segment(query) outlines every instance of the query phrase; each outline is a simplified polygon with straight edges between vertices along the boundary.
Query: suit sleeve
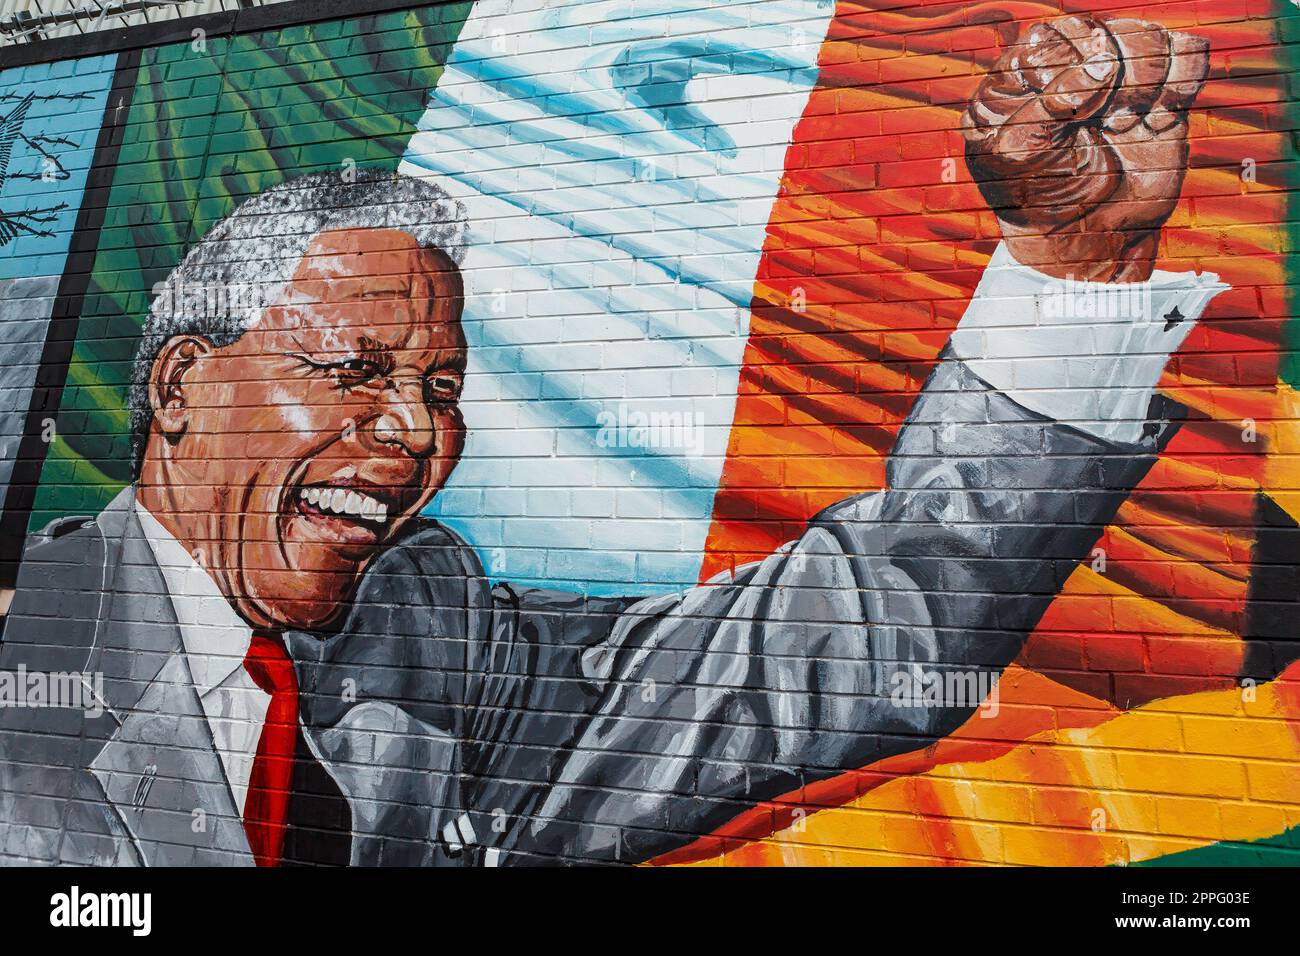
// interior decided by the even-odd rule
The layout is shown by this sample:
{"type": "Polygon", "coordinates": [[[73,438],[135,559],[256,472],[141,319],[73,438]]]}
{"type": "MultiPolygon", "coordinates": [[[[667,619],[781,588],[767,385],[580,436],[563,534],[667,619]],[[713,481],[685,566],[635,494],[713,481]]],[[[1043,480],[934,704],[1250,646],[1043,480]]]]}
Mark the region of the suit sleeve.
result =
{"type": "Polygon", "coordinates": [[[983,381],[958,359],[938,365],[904,426],[890,459],[886,490],[849,499],[816,516],[801,539],[757,565],[678,595],[641,602],[623,615],[608,640],[586,652],[587,676],[604,681],[604,696],[560,768],[556,785],[516,840],[516,854],[634,862],[665,853],[713,830],[753,804],[880,758],[925,747],[966,720],[1118,508],[1152,463],[1158,436],[1120,445],[1029,411],[983,381]]]}
{"type": "Polygon", "coordinates": [[[1020,264],[998,247],[942,360],[919,397],[890,456],[885,490],[845,500],[815,517],[801,539],[761,563],[683,594],[634,605],[584,661],[589,678],[605,682],[599,707],[559,769],[558,783],[521,836],[519,851],[626,861],[644,860],[692,841],[759,801],[795,791],[807,783],[929,744],[969,718],[1129,493],[1147,472],[1179,409],[1155,391],[1163,369],[1215,294],[1227,288],[1216,276],[1157,272],[1144,284],[1103,284],[1055,281],[1020,264]]]}

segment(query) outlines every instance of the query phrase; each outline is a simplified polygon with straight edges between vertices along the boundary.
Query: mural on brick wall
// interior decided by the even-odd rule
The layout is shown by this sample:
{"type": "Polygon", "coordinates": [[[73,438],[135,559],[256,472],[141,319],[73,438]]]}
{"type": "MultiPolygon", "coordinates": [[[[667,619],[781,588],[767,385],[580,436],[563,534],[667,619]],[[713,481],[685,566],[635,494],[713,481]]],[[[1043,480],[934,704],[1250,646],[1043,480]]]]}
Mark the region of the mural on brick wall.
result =
{"type": "Polygon", "coordinates": [[[74,70],[67,64],[8,69],[0,72],[0,232],[0,345],[5,359],[0,372],[0,493],[7,491],[37,379],[57,293],[113,73],[115,57],[81,59],[74,70]]]}
{"type": "Polygon", "coordinates": [[[0,193],[6,216],[29,216],[0,253],[8,282],[42,281],[51,321],[4,348],[27,378],[0,378],[13,437],[2,525],[28,535],[0,647],[0,858],[16,863],[277,865],[788,864],[1267,862],[1292,860],[1300,811],[1293,449],[1296,371],[1287,364],[1287,51],[1282,17],[1243,19],[1226,1],[1193,13],[991,5],[587,0],[522,13],[503,0],[481,0],[172,45],[0,74],[0,168],[25,144],[56,164],[65,186],[0,193]],[[36,131],[45,71],[82,103],[36,131]]]}

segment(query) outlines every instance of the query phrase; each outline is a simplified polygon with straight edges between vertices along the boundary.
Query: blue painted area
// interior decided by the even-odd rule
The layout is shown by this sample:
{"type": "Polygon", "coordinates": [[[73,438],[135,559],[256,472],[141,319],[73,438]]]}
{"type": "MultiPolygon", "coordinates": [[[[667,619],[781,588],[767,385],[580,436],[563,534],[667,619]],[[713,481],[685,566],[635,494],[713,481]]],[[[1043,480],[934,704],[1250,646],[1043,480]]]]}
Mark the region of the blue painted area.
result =
{"type": "Polygon", "coordinates": [[[116,62],[116,54],[0,70],[0,351],[5,358],[0,370],[0,496],[5,495],[21,441],[61,276],[63,273],[116,62]]]}
{"type": "Polygon", "coordinates": [[[469,217],[464,324],[472,350],[463,404],[470,433],[463,461],[430,511],[476,545],[492,577],[603,594],[647,594],[679,589],[696,581],[731,426],[756,271],[791,132],[817,76],[816,57],[834,6],[826,0],[581,0],[524,11],[506,0],[478,0],[404,158],[403,172],[435,178],[464,203],[469,217]],[[637,420],[671,424],[637,433],[637,420]],[[618,422],[613,441],[602,422],[618,422]]]}
{"type": "Polygon", "coordinates": [[[61,275],[91,163],[117,56],[109,55],[0,70],[0,151],[8,140],[10,150],[0,189],[0,279],[61,275]],[[6,240],[9,230],[16,234],[6,240]]]}

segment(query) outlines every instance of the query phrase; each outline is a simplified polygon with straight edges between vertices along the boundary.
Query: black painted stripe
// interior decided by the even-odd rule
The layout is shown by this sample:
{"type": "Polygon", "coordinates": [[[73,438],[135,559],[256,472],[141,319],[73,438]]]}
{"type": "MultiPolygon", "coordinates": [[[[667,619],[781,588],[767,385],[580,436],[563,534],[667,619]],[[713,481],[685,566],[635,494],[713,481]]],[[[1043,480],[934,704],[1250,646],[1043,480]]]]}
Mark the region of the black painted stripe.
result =
{"type": "Polygon", "coordinates": [[[137,50],[162,44],[191,41],[194,29],[202,29],[208,38],[256,32],[316,22],[379,14],[388,12],[451,4],[460,0],[438,0],[422,2],[418,0],[291,0],[269,6],[249,7],[191,17],[20,44],[0,46],[0,69],[16,66],[130,50],[137,50]]]}

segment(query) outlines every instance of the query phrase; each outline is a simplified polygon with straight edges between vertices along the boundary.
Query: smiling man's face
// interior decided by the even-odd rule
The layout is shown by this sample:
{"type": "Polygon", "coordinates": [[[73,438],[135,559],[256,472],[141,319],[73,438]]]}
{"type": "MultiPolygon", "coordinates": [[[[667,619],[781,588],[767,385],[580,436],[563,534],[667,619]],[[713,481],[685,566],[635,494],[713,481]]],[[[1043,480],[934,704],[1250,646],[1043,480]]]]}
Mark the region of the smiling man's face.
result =
{"type": "Polygon", "coordinates": [[[198,558],[244,618],[256,625],[313,628],[332,622],[350,597],[366,566],[432,498],[447,480],[464,446],[463,422],[458,406],[465,365],[465,343],[460,321],[462,288],[458,269],[444,253],[421,247],[406,233],[384,229],[352,229],[322,233],[313,240],[286,291],[237,342],[219,349],[195,335],[170,340],[153,364],[154,415],[141,476],[141,498],[198,558]]]}

